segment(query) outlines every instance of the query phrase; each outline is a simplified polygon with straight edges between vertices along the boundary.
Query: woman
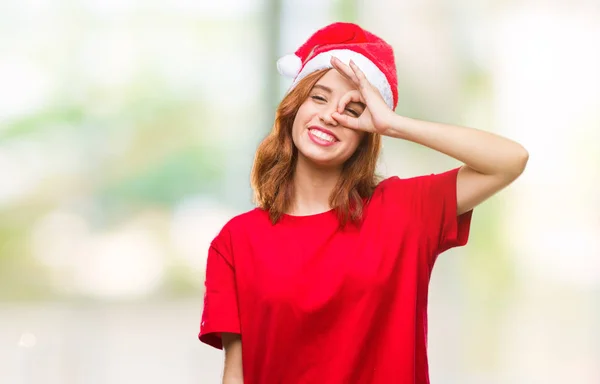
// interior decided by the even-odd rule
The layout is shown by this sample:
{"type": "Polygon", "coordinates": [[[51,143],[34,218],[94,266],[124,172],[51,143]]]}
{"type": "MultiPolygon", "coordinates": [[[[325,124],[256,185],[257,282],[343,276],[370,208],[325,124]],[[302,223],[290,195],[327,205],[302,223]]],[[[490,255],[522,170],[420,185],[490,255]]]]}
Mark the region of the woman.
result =
{"type": "Polygon", "coordinates": [[[212,243],[208,254],[205,301],[199,340],[225,351],[224,383],[429,383],[426,347],[428,283],[434,263],[440,252],[467,243],[472,209],[516,179],[522,173],[529,157],[525,148],[512,141],[480,130],[414,120],[394,113],[397,102],[397,82],[392,48],[378,37],[353,24],[335,23],[318,31],[292,55],[279,61],[280,71],[294,77],[293,85],[279,106],[273,131],[259,146],[251,177],[258,207],[229,221],[212,243]],[[465,165],[444,173],[403,179],[394,176],[378,183],[375,173],[381,135],[412,141],[460,160],[465,165]]]}

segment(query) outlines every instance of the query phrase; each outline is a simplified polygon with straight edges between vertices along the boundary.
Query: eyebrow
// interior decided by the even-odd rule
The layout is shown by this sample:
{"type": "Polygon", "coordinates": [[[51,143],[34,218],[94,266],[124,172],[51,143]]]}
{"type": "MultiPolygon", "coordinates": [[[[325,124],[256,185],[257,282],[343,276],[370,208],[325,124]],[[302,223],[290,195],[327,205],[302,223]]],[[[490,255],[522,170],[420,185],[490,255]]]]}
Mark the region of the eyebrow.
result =
{"type": "Polygon", "coordinates": [[[316,84],[312,87],[315,88],[319,88],[329,93],[332,93],[332,89],[326,86],[320,84],[316,84]]]}

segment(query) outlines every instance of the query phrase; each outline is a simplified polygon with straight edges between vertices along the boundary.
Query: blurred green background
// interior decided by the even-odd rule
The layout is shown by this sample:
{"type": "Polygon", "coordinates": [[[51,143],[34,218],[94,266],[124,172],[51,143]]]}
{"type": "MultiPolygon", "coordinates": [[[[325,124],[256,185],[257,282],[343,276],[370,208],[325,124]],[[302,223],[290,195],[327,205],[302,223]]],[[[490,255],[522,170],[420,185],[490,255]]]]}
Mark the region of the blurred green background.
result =
{"type": "MultiPolygon", "coordinates": [[[[0,383],[166,383],[219,383],[223,353],[200,344],[196,338],[202,305],[205,261],[208,244],[228,218],[252,208],[249,175],[256,146],[271,129],[275,108],[290,83],[277,75],[275,60],[295,50],[314,30],[334,21],[354,21],[388,40],[395,47],[399,78],[399,115],[476,127],[505,135],[524,144],[532,156],[525,174],[513,186],[476,209],[469,246],[443,254],[434,269],[430,298],[430,364],[433,383],[600,383],[600,77],[600,2],[576,0],[569,3],[529,1],[433,1],[361,0],[303,1],[281,0],[161,1],[117,0],[1,0],[0,15],[0,383]]],[[[458,165],[454,160],[412,143],[385,138],[379,172],[404,177],[443,171],[458,165]]]]}

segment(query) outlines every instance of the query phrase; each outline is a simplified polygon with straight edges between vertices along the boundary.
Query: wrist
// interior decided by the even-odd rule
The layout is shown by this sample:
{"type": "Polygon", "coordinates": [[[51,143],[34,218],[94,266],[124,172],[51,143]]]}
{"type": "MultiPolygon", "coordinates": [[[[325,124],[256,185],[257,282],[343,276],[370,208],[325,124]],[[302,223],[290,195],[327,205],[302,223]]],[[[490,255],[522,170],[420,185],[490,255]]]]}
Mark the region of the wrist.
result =
{"type": "Polygon", "coordinates": [[[390,119],[389,118],[389,123],[385,130],[384,135],[396,138],[407,139],[408,135],[408,129],[407,118],[392,112],[390,119]]]}

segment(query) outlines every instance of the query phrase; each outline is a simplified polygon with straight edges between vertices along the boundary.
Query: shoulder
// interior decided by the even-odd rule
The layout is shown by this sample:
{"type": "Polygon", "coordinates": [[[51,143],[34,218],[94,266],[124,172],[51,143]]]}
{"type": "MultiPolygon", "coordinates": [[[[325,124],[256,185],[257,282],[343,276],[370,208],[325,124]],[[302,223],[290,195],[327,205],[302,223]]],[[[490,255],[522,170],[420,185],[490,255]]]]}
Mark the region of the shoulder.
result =
{"type": "Polygon", "coordinates": [[[397,176],[389,176],[379,182],[368,201],[367,206],[368,210],[372,212],[379,212],[383,214],[390,214],[397,215],[401,212],[406,212],[414,199],[416,188],[416,178],[404,178],[397,176]]]}
{"type": "Polygon", "coordinates": [[[218,249],[229,249],[236,240],[259,226],[270,223],[268,213],[260,208],[256,208],[237,215],[231,218],[221,229],[218,234],[210,244],[218,249]]]}
{"type": "Polygon", "coordinates": [[[460,168],[456,168],[440,173],[435,173],[424,175],[414,176],[406,178],[402,178],[398,176],[391,176],[384,179],[377,185],[375,191],[383,192],[392,190],[405,191],[414,191],[438,183],[443,183],[455,181],[460,168]]]}
{"type": "Polygon", "coordinates": [[[379,195],[385,195],[391,193],[400,194],[409,192],[415,188],[418,182],[418,177],[402,178],[398,176],[390,176],[380,181],[376,187],[374,191],[374,196],[379,195]]]}
{"type": "Polygon", "coordinates": [[[455,194],[456,186],[456,179],[459,168],[455,168],[441,173],[435,173],[404,178],[397,176],[391,176],[384,179],[377,185],[371,198],[371,202],[379,202],[387,207],[394,206],[401,206],[425,204],[434,200],[439,200],[445,196],[452,198],[455,194]]]}

